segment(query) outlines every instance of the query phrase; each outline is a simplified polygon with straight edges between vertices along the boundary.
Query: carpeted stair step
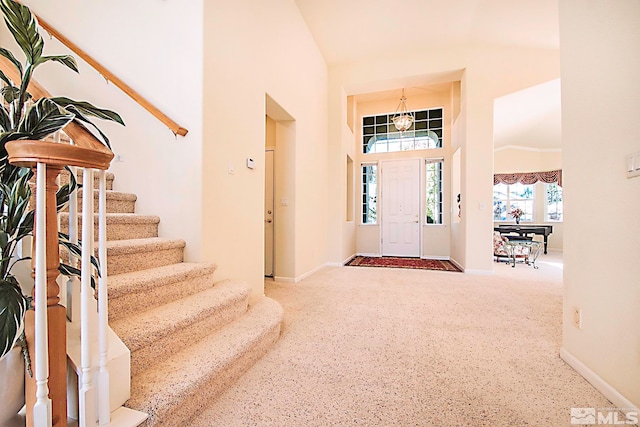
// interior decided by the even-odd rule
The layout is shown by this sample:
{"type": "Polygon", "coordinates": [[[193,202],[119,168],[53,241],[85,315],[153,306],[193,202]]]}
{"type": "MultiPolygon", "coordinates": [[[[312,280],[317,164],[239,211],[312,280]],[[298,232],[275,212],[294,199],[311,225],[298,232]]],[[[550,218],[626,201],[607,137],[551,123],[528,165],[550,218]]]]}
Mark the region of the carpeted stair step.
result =
{"type": "MultiPolygon", "coordinates": [[[[112,213],[135,213],[135,204],[137,197],[135,194],[119,192],[108,190],[106,193],[107,212],[112,213]]],[[[80,189],[78,192],[78,211],[82,213],[82,201],[84,189],[80,189]]],[[[98,190],[93,190],[94,200],[94,209],[96,213],[98,210],[98,190]]]]}
{"type": "Polygon", "coordinates": [[[108,275],[115,275],[135,271],[149,269],[182,262],[184,249],[186,244],[184,240],[177,239],[155,238],[125,240],[107,241],[107,253],[108,275]]]}
{"type": "MultiPolygon", "coordinates": [[[[107,240],[121,240],[156,237],[158,236],[158,225],[161,219],[157,216],[149,215],[141,215],[129,213],[106,213],[107,240]]],[[[69,214],[63,211],[60,215],[60,231],[64,233],[68,233],[68,228],[69,214]]],[[[96,241],[98,237],[98,214],[93,214],[94,228],[94,234],[96,241]]],[[[79,227],[82,227],[82,213],[79,216],[79,227]]],[[[78,234],[81,235],[81,230],[78,234]]]]}
{"type": "MultiPolygon", "coordinates": [[[[241,317],[190,346],[186,346],[180,351],[154,366],[132,377],[131,397],[125,406],[150,414],[146,426],[186,426],[192,424],[188,421],[195,416],[266,353],[279,337],[283,313],[282,307],[275,301],[264,296],[241,317]]],[[[209,425],[215,425],[215,420],[210,420],[209,425]]]]}
{"type": "MultiPolygon", "coordinates": [[[[110,172],[106,172],[106,190],[113,190],[113,182],[115,178],[114,174],[110,172]]],[[[61,171],[60,176],[60,187],[68,183],[69,183],[69,174],[66,170],[61,171]]],[[[82,168],[78,168],[77,177],[76,179],[79,184],[83,184],[83,172],[82,168]]],[[[99,188],[99,181],[98,174],[94,172],[94,187],[95,189],[99,188]]]]}
{"type": "Polygon", "coordinates": [[[158,363],[174,353],[179,351],[241,316],[246,312],[250,290],[247,285],[227,281],[212,285],[209,289],[152,309],[109,323],[112,328],[124,342],[131,352],[131,374],[134,375],[158,363]]]}
{"type": "Polygon", "coordinates": [[[108,274],[109,320],[115,321],[126,316],[141,312],[195,293],[211,287],[214,282],[215,265],[199,263],[179,263],[145,270],[137,271],[115,275],[108,274]]]}

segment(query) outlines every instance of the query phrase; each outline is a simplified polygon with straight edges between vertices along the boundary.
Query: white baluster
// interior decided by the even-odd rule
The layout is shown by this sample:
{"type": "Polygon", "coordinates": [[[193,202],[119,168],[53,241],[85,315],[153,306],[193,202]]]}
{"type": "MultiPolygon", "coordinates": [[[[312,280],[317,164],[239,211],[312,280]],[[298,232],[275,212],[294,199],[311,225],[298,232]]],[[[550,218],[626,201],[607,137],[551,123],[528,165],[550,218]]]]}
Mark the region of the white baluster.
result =
{"type": "Polygon", "coordinates": [[[34,426],[52,426],[52,410],[48,384],[49,369],[48,352],[47,298],[46,232],[46,163],[37,163],[36,190],[36,222],[35,263],[35,347],[36,369],[35,375],[36,383],[36,400],[33,410],[34,426]]]}
{"type": "MultiPolygon", "coordinates": [[[[80,321],[80,288],[78,279],[74,276],[70,276],[67,282],[67,316],[70,321],[75,322],[80,321]]],[[[69,241],[74,244],[78,243],[78,193],[77,189],[69,195],[69,241]]],[[[73,267],[78,267],[78,258],[74,255],[70,253],[69,265],[73,267]]],[[[77,167],[70,167],[70,175],[77,179],[77,167]]]]}
{"type": "Polygon", "coordinates": [[[107,283],[106,218],[106,172],[100,169],[99,173],[99,237],[98,242],[100,266],[100,271],[98,301],[98,313],[99,317],[98,321],[99,349],[99,397],[98,403],[99,425],[105,425],[110,423],[110,394],[109,373],[107,365],[108,347],[108,306],[107,283]]]}
{"type": "Polygon", "coordinates": [[[94,224],[93,219],[93,169],[84,168],[83,173],[83,210],[82,233],[81,300],[81,383],[79,397],[79,421],[80,427],[94,426],[96,419],[96,410],[95,391],[91,377],[91,346],[90,311],[92,307],[93,293],[91,285],[91,278],[93,270],[91,259],[93,252],[93,230],[94,224]]]}

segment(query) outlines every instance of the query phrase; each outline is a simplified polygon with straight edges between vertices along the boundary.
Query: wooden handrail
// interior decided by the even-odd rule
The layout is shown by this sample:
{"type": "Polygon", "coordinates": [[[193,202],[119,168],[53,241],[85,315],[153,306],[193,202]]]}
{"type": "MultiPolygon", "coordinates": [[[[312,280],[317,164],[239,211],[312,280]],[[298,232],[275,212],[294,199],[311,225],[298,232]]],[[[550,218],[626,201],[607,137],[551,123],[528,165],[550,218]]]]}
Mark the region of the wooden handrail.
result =
{"type": "Polygon", "coordinates": [[[157,108],[150,102],[112,73],[91,56],[38,16],[34,12],[40,26],[46,30],[49,34],[57,39],[81,58],[107,79],[120,89],[164,124],[176,135],[184,136],[188,133],[187,129],[180,126],[157,108]]]}
{"type": "MultiPolygon", "coordinates": [[[[108,164],[114,155],[110,149],[103,144],[89,131],[83,126],[71,121],[64,129],[64,131],[76,145],[92,151],[98,155],[100,159],[100,163],[94,166],[99,169],[104,169],[108,168],[108,164]]],[[[11,81],[20,82],[20,73],[13,63],[4,57],[0,55],[0,68],[11,81]]],[[[46,96],[48,98],[52,96],[45,88],[34,79],[31,79],[28,90],[35,101],[46,96]]]]}

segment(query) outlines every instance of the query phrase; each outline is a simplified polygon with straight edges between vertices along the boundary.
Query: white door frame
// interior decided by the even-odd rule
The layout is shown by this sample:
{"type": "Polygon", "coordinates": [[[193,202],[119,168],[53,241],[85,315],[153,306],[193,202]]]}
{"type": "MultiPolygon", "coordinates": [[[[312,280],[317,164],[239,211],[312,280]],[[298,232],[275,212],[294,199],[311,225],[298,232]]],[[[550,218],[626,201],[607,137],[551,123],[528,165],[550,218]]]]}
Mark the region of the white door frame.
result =
{"type": "Polygon", "coordinates": [[[385,181],[387,178],[387,173],[385,169],[392,163],[403,162],[413,162],[417,163],[417,192],[415,200],[417,204],[417,225],[416,229],[417,237],[417,247],[415,251],[409,255],[401,255],[422,258],[423,236],[422,229],[423,207],[423,184],[422,180],[423,172],[423,162],[421,158],[407,158],[405,159],[397,159],[381,160],[380,175],[380,215],[380,254],[383,256],[394,256],[386,251],[383,239],[385,234],[385,203],[386,203],[384,191],[385,185],[385,181]]]}
{"type": "Polygon", "coordinates": [[[275,277],[275,186],[275,150],[270,148],[265,150],[265,204],[263,213],[264,217],[264,231],[265,235],[264,260],[264,274],[268,277],[275,277]],[[268,192],[271,191],[271,202],[268,207],[268,192]],[[269,156],[272,160],[269,162],[269,156]],[[270,180],[270,188],[268,188],[270,180]]]}

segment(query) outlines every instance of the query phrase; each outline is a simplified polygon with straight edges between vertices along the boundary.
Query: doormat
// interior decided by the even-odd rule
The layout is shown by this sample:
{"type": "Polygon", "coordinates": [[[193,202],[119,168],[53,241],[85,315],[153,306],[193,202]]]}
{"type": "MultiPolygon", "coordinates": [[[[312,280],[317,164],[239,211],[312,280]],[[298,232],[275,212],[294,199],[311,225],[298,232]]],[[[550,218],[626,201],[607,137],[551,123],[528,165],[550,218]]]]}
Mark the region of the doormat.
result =
{"type": "Polygon", "coordinates": [[[378,257],[356,256],[344,265],[348,266],[377,267],[402,268],[417,269],[460,272],[462,271],[454,264],[447,260],[441,260],[399,257],[378,257]]]}

